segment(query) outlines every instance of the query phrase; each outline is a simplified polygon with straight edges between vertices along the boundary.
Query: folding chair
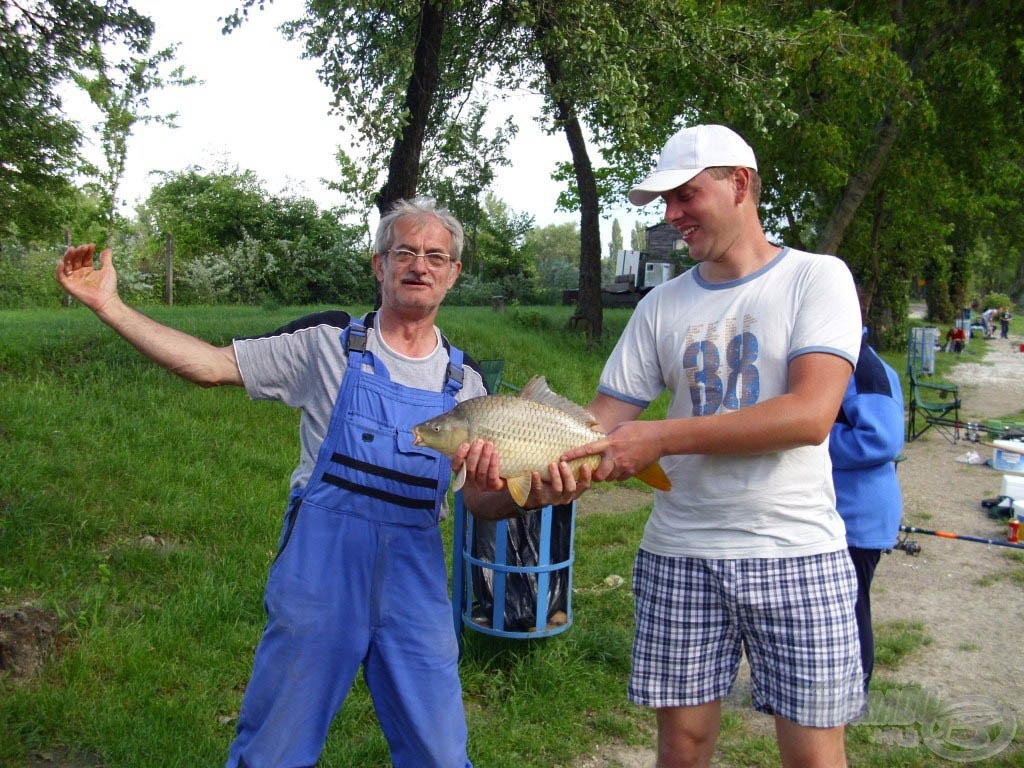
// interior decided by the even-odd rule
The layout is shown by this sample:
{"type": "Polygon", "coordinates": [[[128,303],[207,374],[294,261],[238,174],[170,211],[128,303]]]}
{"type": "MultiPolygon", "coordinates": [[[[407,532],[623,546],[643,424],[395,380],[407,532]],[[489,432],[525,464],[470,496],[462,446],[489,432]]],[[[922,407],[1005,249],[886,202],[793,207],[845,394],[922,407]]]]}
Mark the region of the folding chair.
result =
{"type": "Polygon", "coordinates": [[[488,359],[479,361],[480,370],[483,377],[485,386],[490,394],[499,394],[499,390],[503,388],[517,392],[521,389],[503,379],[504,359],[488,359]]]}
{"type": "Polygon", "coordinates": [[[916,373],[911,366],[908,370],[910,385],[910,392],[907,437],[908,441],[913,441],[933,426],[950,442],[955,445],[959,438],[960,423],[959,412],[961,401],[958,386],[954,384],[920,381],[916,373]],[[923,424],[918,426],[919,419],[923,424]]]}

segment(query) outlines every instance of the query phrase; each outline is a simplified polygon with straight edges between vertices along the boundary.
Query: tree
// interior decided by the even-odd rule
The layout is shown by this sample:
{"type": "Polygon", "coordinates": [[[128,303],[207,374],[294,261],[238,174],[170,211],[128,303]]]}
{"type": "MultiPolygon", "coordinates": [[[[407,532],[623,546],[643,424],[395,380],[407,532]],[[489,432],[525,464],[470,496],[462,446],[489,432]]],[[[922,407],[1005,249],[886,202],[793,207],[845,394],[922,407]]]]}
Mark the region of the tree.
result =
{"type": "MultiPolygon", "coordinates": [[[[514,53],[501,44],[499,31],[507,24],[504,6],[485,0],[433,0],[377,2],[362,1],[342,5],[309,3],[308,14],[283,26],[286,36],[303,39],[307,56],[321,60],[320,77],[335,93],[333,107],[358,134],[360,147],[368,154],[363,160],[374,172],[385,167],[388,173],[374,199],[378,209],[385,212],[396,199],[415,196],[428,129],[436,136],[459,116],[467,95],[482,75],[501,66],[514,53]]],[[[225,32],[240,26],[252,6],[263,6],[262,0],[244,0],[241,7],[225,19],[225,32]]],[[[370,172],[359,186],[375,175],[370,172]]]]}
{"type": "Polygon", "coordinates": [[[187,262],[192,258],[237,245],[247,237],[262,241],[270,226],[271,216],[267,201],[269,196],[261,179],[251,170],[242,171],[237,169],[208,173],[195,165],[182,171],[161,173],[161,182],[154,185],[140,212],[140,218],[148,224],[152,233],[151,246],[155,252],[161,248],[167,235],[173,235],[177,258],[187,262]]]}
{"type": "MultiPolygon", "coordinates": [[[[1019,173],[1014,195],[1003,171],[1009,158],[1021,155],[1020,101],[1022,12],[1016,3],[933,0],[915,3],[828,4],[812,18],[816,31],[799,46],[791,45],[793,69],[783,96],[800,118],[788,132],[788,141],[769,140],[769,158],[786,174],[768,185],[775,191],[772,210],[792,210],[782,228],[790,242],[842,256],[850,265],[861,290],[863,313],[868,326],[891,344],[903,341],[910,278],[925,276],[930,319],[948,323],[965,300],[972,267],[971,250],[981,233],[1002,228],[993,212],[1020,198],[1019,173]],[[1000,188],[1002,203],[993,206],[993,188],[1000,188]]],[[[794,30],[806,28],[801,3],[782,4],[784,25],[794,30]]]]}
{"type": "Polygon", "coordinates": [[[164,175],[139,210],[139,227],[149,234],[148,254],[159,254],[168,235],[173,235],[180,297],[185,301],[255,303],[268,299],[286,303],[334,302],[343,296],[354,302],[371,302],[375,285],[362,227],[343,224],[334,211],[321,212],[312,199],[269,195],[262,180],[252,171],[233,170],[210,173],[196,167],[164,175]]]}
{"type": "Polygon", "coordinates": [[[533,227],[533,218],[529,215],[516,213],[492,194],[487,194],[484,203],[485,216],[480,228],[478,247],[478,258],[482,277],[492,281],[512,277],[518,282],[531,283],[535,275],[535,268],[523,247],[527,234],[533,227]]]}
{"type": "Polygon", "coordinates": [[[426,149],[420,171],[420,186],[424,194],[432,196],[456,215],[465,229],[465,245],[463,254],[464,270],[471,274],[476,270],[477,240],[481,224],[485,216],[483,196],[493,183],[496,167],[510,164],[504,153],[508,141],[516,134],[516,128],[510,117],[491,137],[485,130],[486,108],[480,103],[468,108],[465,120],[458,119],[442,128],[441,132],[427,141],[426,149]]]}
{"type": "Polygon", "coordinates": [[[647,226],[643,222],[637,221],[634,225],[630,238],[630,246],[631,250],[644,251],[646,247],[647,226]]]}
{"type": "Polygon", "coordinates": [[[62,102],[57,88],[85,63],[93,44],[119,42],[135,53],[147,49],[153,30],[152,21],[133,10],[125,0],[111,0],[101,3],[85,0],[43,1],[28,3],[0,0],[0,191],[0,236],[35,235],[54,238],[62,226],[61,209],[71,205],[74,195],[69,180],[79,167],[81,134],[76,124],[62,112],[62,102]]]}
{"type": "MultiPolygon", "coordinates": [[[[353,3],[342,6],[311,4],[311,14],[284,26],[288,34],[304,38],[307,55],[322,60],[321,77],[336,93],[335,106],[359,132],[371,166],[380,166],[387,153],[388,176],[376,200],[383,210],[392,199],[413,194],[427,126],[435,135],[444,133],[480,76],[493,75],[502,89],[527,84],[545,95],[547,121],[551,130],[564,131],[570,147],[575,190],[581,216],[580,301],[577,318],[595,340],[601,336],[600,271],[600,184],[591,163],[584,131],[584,120],[613,119],[602,90],[615,90],[617,120],[642,106],[642,94],[625,59],[629,44],[611,5],[598,0],[580,0],[558,4],[529,0],[509,3],[480,0],[422,0],[418,3],[353,3]],[[614,45],[602,46],[602,40],[614,41],[614,45]]],[[[227,30],[236,27],[258,0],[244,0],[241,10],[226,19],[227,30]]],[[[354,188],[366,190],[366,176],[353,174],[354,188]]],[[[626,122],[644,120],[641,113],[626,122]]]]}
{"type": "Polygon", "coordinates": [[[535,266],[539,286],[554,292],[577,288],[579,275],[580,241],[578,225],[572,222],[549,225],[533,229],[527,233],[523,249],[527,257],[535,266]]]}
{"type": "Polygon", "coordinates": [[[663,134],[620,135],[613,125],[607,136],[612,182],[622,189],[649,169],[651,156],[681,123],[723,122],[735,128],[755,146],[764,183],[763,216],[769,233],[792,246],[838,254],[848,262],[862,291],[865,320],[892,341],[903,336],[910,277],[921,274],[929,281],[930,317],[942,320],[963,298],[971,270],[971,248],[990,232],[1010,231],[1021,197],[1019,161],[1021,155],[1022,9],[1014,2],[927,0],[917,3],[807,3],[798,0],[769,4],[717,3],[691,24],[682,23],[690,10],[683,3],[659,16],[644,38],[653,55],[637,58],[637,76],[647,84],[652,123],[665,129],[663,134]]]}
{"type": "Polygon", "coordinates": [[[623,248],[623,240],[621,227],[617,219],[613,221],[608,256],[615,259],[623,248]]]}
{"type": "MultiPolygon", "coordinates": [[[[616,135],[629,146],[635,146],[636,127],[646,122],[646,86],[634,77],[636,50],[630,43],[630,29],[639,29],[647,17],[648,0],[627,4],[612,4],[597,0],[579,0],[563,3],[548,3],[541,0],[526,0],[522,24],[531,34],[536,53],[524,60],[523,67],[535,67],[534,60],[540,61],[542,76],[536,79],[536,86],[545,96],[545,115],[553,129],[564,131],[572,160],[571,190],[560,202],[577,207],[580,213],[580,244],[579,297],[570,325],[585,331],[592,345],[601,339],[603,328],[600,212],[609,191],[602,174],[595,170],[583,128],[586,124],[599,143],[609,126],[615,126],[616,135]]],[[[568,168],[560,176],[569,180],[568,168]]]]}
{"type": "Polygon", "coordinates": [[[530,260],[537,264],[560,262],[567,263],[578,269],[578,263],[580,255],[580,238],[578,224],[568,222],[559,224],[554,224],[532,229],[526,234],[524,248],[530,260]]]}
{"type": "Polygon", "coordinates": [[[580,297],[575,319],[590,331],[592,340],[601,337],[600,248],[594,234],[602,205],[622,193],[636,179],[650,171],[651,155],[679,125],[699,115],[693,104],[704,95],[719,108],[755,108],[761,115],[779,110],[777,77],[771,67],[759,68],[778,47],[771,35],[737,22],[736,11],[720,12],[721,6],[674,0],[640,0],[617,4],[586,0],[548,5],[539,1],[529,4],[540,11],[534,21],[544,34],[541,53],[547,76],[545,93],[552,105],[553,124],[565,130],[572,152],[575,189],[563,197],[564,203],[581,211],[580,297]],[[606,165],[595,171],[576,127],[584,122],[606,165]]]}
{"type": "Polygon", "coordinates": [[[925,276],[930,320],[949,323],[966,301],[973,265],[972,250],[980,235],[1004,230],[1004,222],[1013,221],[1012,209],[1019,211],[1020,173],[1005,174],[1004,168],[1018,165],[1009,159],[1022,153],[1020,90],[1022,75],[1019,41],[1024,30],[1020,7],[1010,2],[930,2],[850,9],[848,19],[861,31],[887,26],[894,34],[874,37],[876,47],[899,67],[899,91],[890,91],[872,113],[874,130],[857,145],[844,186],[821,197],[824,202],[835,201],[830,210],[823,206],[817,246],[845,256],[863,288],[865,316],[871,326],[892,327],[891,342],[903,338],[908,279],[919,274],[925,276]],[[1010,216],[995,215],[1000,209],[1010,216]]]}
{"type": "Polygon", "coordinates": [[[1011,0],[923,0],[919,3],[807,3],[802,0],[755,4],[733,0],[708,5],[678,0],[638,0],[617,4],[596,0],[494,2],[449,0],[442,2],[313,5],[311,15],[288,28],[305,36],[307,54],[324,60],[321,75],[334,89],[338,105],[366,142],[370,167],[391,168],[383,190],[408,181],[408,157],[397,163],[396,154],[419,155],[425,133],[440,137],[460,112],[479,77],[490,75],[499,89],[524,85],[544,95],[543,126],[565,133],[572,160],[557,172],[568,185],[558,205],[580,211],[580,301],[574,319],[595,338],[601,335],[599,217],[603,205],[649,171],[653,155],[679,126],[699,122],[723,122],[734,127],[756,147],[764,183],[763,218],[772,236],[797,247],[834,252],[846,259],[863,289],[865,318],[899,336],[910,276],[923,273],[936,281],[929,292],[934,312],[943,313],[966,293],[971,251],[981,241],[998,238],[1000,251],[1019,254],[1020,163],[1023,123],[1020,103],[1022,12],[1011,0]],[[596,167],[590,146],[598,147],[604,166],[596,167]]]}
{"type": "Polygon", "coordinates": [[[73,79],[89,96],[91,101],[102,112],[103,120],[97,129],[104,158],[104,166],[88,168],[97,178],[109,240],[114,230],[118,201],[117,194],[124,176],[129,138],[137,124],[153,122],[175,128],[176,112],[161,115],[145,113],[149,103],[149,95],[153,90],[171,86],[188,86],[198,83],[196,77],[184,77],[184,67],[176,67],[165,77],[160,71],[164,64],[173,61],[177,46],[167,47],[153,54],[139,57],[131,56],[110,67],[101,48],[98,44],[92,47],[89,58],[92,73],[79,72],[72,75],[73,79]]]}

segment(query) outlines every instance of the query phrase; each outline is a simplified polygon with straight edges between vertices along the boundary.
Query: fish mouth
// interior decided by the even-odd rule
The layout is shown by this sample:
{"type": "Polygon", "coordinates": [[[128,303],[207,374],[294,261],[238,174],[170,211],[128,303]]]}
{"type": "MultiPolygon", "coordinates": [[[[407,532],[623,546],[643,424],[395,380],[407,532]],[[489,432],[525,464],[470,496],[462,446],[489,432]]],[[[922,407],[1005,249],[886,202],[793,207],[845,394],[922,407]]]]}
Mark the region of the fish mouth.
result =
{"type": "Polygon", "coordinates": [[[424,444],[422,440],[417,427],[412,428],[412,433],[414,436],[413,445],[418,446],[423,446],[424,444]]]}

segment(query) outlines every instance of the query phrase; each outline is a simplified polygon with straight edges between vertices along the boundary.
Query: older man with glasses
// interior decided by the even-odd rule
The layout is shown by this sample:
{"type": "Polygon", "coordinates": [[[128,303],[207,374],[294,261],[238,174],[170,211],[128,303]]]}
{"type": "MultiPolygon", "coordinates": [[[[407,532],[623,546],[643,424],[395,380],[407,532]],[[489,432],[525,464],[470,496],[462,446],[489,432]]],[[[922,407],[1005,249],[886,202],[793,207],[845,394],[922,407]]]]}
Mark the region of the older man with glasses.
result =
{"type": "MultiPolygon", "coordinates": [[[[439,527],[453,465],[467,467],[466,504],[477,515],[496,519],[519,512],[498,474],[498,460],[490,444],[464,445],[452,463],[432,450],[413,446],[412,426],[487,391],[473,360],[447,341],[435,324],[437,310],[460,274],[463,229],[454,217],[425,200],[400,201],[379,223],[372,262],[381,292],[380,309],[358,319],[339,309],[304,317],[268,334],[217,347],[158,323],[125,305],[118,296],[111,252],[104,251],[96,270],[91,245],[69,249],[57,267],[57,282],[136,348],[158,364],[202,386],[242,385],[253,399],[278,400],[300,410],[300,461],[291,478],[291,492],[276,556],[268,578],[264,601],[268,616],[227,763],[229,768],[284,768],[316,765],[331,725],[361,666],[395,765],[406,768],[463,768],[468,765],[467,730],[457,669],[458,650],[447,590],[447,574],[439,527]]],[[[549,467],[553,480],[543,484],[536,476],[529,507],[567,503],[588,487],[589,473],[576,480],[565,463],[549,467]]]]}

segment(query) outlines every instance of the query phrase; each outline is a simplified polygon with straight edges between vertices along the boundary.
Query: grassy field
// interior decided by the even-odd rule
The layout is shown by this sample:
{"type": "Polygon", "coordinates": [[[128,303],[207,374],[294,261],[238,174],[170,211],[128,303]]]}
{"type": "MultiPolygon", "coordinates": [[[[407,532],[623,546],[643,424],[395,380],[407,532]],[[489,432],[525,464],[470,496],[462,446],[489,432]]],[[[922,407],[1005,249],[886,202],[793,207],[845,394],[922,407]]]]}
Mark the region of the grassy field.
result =
{"type": "MultiPolygon", "coordinates": [[[[0,610],[9,614],[28,605],[54,612],[59,630],[40,673],[25,679],[0,671],[0,765],[129,768],[145,765],[201,767],[223,765],[263,621],[262,588],[275,549],[291,471],[297,459],[297,413],[277,404],[251,403],[240,389],[200,390],[149,364],[83,309],[0,313],[0,610]]],[[[621,514],[592,516],[576,529],[572,628],[559,636],[533,641],[501,640],[467,632],[462,668],[473,759],[478,768],[548,768],[568,765],[600,743],[651,744],[652,715],[625,702],[633,612],[627,579],[648,509],[621,514]],[[613,573],[627,578],[622,587],[608,587],[604,580],[613,573]]],[[[489,309],[444,309],[440,323],[452,340],[478,358],[503,357],[506,378],[520,385],[534,373],[544,373],[554,389],[583,404],[590,398],[604,360],[628,315],[626,310],[606,312],[607,340],[599,349],[588,349],[581,338],[562,331],[568,308],[511,308],[500,316],[489,309]]],[[[386,766],[389,758],[365,687],[358,681],[333,728],[321,765],[332,768],[386,766]]],[[[311,309],[186,308],[150,310],[160,320],[218,344],[271,329],[311,309]]],[[[772,739],[754,730],[740,712],[727,711],[721,740],[723,760],[735,766],[772,766],[779,760],[772,739]]],[[[923,766],[941,763],[928,750],[879,745],[862,729],[850,729],[851,765],[923,766]]],[[[879,651],[890,668],[927,645],[919,627],[879,627],[879,651]]],[[[1005,755],[985,765],[1022,765],[1005,755]]],[[[650,415],[664,415],[665,402],[657,402],[650,415]]]]}

